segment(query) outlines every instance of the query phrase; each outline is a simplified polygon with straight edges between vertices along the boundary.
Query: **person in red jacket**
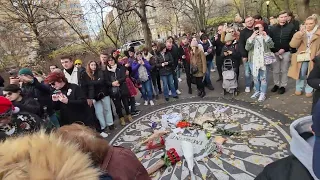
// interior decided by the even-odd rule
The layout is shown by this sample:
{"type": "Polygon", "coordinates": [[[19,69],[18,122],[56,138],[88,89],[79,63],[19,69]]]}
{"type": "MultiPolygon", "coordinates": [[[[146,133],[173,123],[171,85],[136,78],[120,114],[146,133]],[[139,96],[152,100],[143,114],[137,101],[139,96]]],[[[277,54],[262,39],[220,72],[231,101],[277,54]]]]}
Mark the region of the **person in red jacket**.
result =
{"type": "Polygon", "coordinates": [[[185,69],[186,74],[187,84],[189,89],[188,93],[191,94],[192,94],[191,82],[190,65],[190,48],[188,38],[187,36],[184,36],[182,39],[179,50],[179,58],[182,62],[185,69]]]}

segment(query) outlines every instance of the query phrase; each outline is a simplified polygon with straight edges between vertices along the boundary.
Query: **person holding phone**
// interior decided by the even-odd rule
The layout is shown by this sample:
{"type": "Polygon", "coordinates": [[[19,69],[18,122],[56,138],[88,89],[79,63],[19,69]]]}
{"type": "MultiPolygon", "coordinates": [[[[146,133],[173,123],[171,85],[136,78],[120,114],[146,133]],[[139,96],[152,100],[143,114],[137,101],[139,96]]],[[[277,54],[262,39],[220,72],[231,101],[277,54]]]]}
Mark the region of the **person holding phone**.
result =
{"type": "Polygon", "coordinates": [[[54,110],[60,110],[60,117],[59,122],[61,126],[71,124],[77,122],[81,122],[88,126],[95,127],[94,121],[94,117],[88,104],[86,98],[79,85],[69,83],[63,72],[61,73],[55,72],[51,72],[44,81],[56,90],[52,95],[52,99],[54,106],[54,110]]]}
{"type": "Polygon", "coordinates": [[[254,81],[255,91],[253,95],[250,97],[253,99],[258,99],[259,102],[263,102],[266,98],[266,96],[268,85],[268,76],[267,71],[268,73],[268,67],[265,63],[264,54],[267,52],[271,52],[271,50],[270,49],[274,47],[274,44],[272,40],[267,34],[264,30],[264,22],[262,21],[256,21],[254,25],[254,32],[251,36],[247,41],[245,48],[248,52],[248,61],[252,74],[254,81]]]}

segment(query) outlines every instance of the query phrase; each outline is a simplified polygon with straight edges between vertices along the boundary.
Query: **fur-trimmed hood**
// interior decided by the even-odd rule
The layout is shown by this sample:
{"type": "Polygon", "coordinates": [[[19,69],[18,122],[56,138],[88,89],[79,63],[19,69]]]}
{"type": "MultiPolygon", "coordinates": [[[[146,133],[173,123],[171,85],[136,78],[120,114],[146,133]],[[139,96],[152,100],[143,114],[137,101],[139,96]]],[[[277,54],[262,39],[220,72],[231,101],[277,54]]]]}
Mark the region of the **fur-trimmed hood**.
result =
{"type": "Polygon", "coordinates": [[[94,168],[89,156],[81,152],[76,145],[63,141],[54,134],[47,135],[43,132],[39,132],[37,133],[10,139],[0,143],[0,179],[7,180],[99,180],[99,169],[94,168]]]}

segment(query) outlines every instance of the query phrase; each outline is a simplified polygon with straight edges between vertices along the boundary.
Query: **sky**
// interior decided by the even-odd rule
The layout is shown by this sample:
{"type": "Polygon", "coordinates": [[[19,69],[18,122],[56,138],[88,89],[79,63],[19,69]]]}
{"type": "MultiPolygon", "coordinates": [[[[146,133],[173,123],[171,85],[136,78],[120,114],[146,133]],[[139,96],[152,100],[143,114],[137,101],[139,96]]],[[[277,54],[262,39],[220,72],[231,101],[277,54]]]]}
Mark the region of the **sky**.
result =
{"type": "MultiPolygon", "coordinates": [[[[101,28],[101,16],[100,14],[101,10],[98,6],[96,2],[96,0],[80,0],[81,5],[84,12],[86,23],[88,27],[90,35],[93,38],[98,34],[101,28]]],[[[109,7],[103,9],[103,19],[106,15],[108,11],[109,12],[113,9],[109,7]]],[[[101,0],[97,0],[98,2],[101,0]]]]}

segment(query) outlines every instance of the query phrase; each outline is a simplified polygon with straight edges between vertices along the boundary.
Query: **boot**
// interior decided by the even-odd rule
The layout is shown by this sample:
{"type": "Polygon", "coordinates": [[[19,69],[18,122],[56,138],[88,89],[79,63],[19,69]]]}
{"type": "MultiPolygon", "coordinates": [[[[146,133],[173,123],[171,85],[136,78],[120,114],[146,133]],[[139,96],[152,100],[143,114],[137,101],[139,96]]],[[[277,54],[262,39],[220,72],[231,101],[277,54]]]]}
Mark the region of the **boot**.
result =
{"type": "Polygon", "coordinates": [[[131,115],[127,115],[126,118],[129,122],[133,122],[133,119],[131,115]]]}
{"type": "Polygon", "coordinates": [[[123,118],[122,116],[120,119],[120,123],[123,127],[124,126],[126,125],[125,120],[124,116],[123,118]]]}
{"type": "Polygon", "coordinates": [[[204,90],[200,91],[202,92],[200,96],[202,99],[206,94],[204,90]]]}
{"type": "Polygon", "coordinates": [[[188,91],[189,94],[192,94],[192,88],[190,87],[188,91]]]}

